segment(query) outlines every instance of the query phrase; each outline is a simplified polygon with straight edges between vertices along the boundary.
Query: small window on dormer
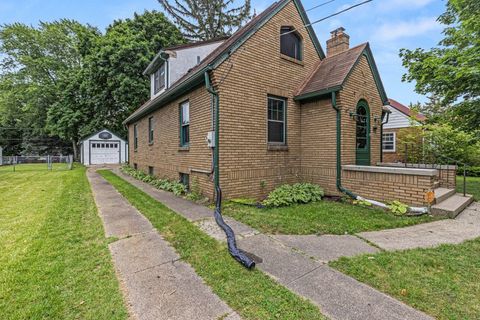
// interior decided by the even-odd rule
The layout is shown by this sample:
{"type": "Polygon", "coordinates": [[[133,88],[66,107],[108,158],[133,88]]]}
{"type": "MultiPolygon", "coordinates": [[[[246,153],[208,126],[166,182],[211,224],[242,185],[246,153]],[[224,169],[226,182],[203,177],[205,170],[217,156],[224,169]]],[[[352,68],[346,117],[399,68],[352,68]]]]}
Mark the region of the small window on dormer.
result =
{"type": "Polygon", "coordinates": [[[154,94],[155,94],[162,90],[165,86],[165,64],[164,62],[154,74],[154,94]]]}
{"type": "Polygon", "coordinates": [[[281,27],[280,44],[280,48],[281,54],[288,56],[297,60],[302,60],[302,41],[300,35],[296,32],[294,28],[289,26],[281,27]]]}

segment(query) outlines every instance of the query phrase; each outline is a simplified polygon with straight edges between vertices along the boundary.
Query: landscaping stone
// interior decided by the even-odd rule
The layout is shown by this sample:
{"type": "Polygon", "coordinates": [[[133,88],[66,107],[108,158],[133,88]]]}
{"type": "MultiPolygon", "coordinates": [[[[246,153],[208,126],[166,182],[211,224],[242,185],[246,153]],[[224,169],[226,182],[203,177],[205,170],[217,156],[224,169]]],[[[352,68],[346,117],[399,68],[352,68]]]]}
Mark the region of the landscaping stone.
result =
{"type": "Polygon", "coordinates": [[[336,260],[341,257],[349,257],[366,253],[376,253],[380,251],[378,249],[368,244],[364,241],[353,235],[324,235],[320,236],[312,235],[275,235],[273,237],[285,245],[291,247],[304,253],[308,256],[313,258],[321,262],[326,262],[336,260]]]}
{"type": "Polygon", "coordinates": [[[93,192],[99,213],[103,221],[107,235],[112,235],[124,238],[110,244],[109,248],[129,306],[130,318],[134,319],[149,320],[176,319],[180,320],[203,319],[217,319],[222,318],[236,320],[241,318],[228,305],[218,298],[196,273],[191,266],[180,260],[179,256],[151,225],[149,221],[132,206],[108,183],[97,173],[90,169],[87,173],[93,192]]]}

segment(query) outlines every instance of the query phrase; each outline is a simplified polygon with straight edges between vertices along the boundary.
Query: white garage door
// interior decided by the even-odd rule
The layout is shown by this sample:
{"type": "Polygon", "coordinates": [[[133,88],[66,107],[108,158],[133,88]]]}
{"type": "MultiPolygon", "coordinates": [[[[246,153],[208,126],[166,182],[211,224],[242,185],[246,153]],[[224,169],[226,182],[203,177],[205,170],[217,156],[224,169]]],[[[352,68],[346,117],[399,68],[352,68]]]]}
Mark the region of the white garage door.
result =
{"type": "Polygon", "coordinates": [[[90,148],[91,164],[112,164],[120,162],[120,141],[90,141],[90,148]]]}

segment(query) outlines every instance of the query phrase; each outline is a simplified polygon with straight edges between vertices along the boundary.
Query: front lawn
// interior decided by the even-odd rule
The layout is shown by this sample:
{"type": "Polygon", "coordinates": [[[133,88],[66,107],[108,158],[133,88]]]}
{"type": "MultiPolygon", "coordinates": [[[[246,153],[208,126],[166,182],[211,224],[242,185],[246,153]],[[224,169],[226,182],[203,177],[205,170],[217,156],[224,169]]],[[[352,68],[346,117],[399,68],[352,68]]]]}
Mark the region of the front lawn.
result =
{"type": "MultiPolygon", "coordinates": [[[[473,195],[473,196],[476,201],[480,201],[480,177],[467,177],[466,180],[466,190],[467,194],[469,194],[473,195]]],[[[457,176],[457,192],[463,193],[463,176],[457,176]]]]}
{"type": "Polygon", "coordinates": [[[264,233],[273,234],[352,234],[360,232],[378,230],[408,226],[426,222],[434,220],[434,218],[426,215],[419,217],[400,217],[379,209],[371,208],[366,208],[350,204],[323,200],[318,202],[307,204],[295,205],[287,207],[266,209],[259,209],[255,207],[232,203],[228,203],[224,208],[223,213],[254,228],[259,230],[264,233]]]}
{"type": "Polygon", "coordinates": [[[244,319],[324,319],[317,307],[307,300],[296,295],[257,269],[248,271],[230,256],[224,243],[220,243],[207,235],[192,223],[169,209],[147,194],[111,172],[103,170],[98,172],[111,184],[134,206],[147,218],[161,234],[176,250],[183,260],[190,264],[212,290],[244,319]]]}
{"type": "Polygon", "coordinates": [[[479,253],[480,249],[480,238],[457,245],[444,245],[431,249],[417,249],[393,252],[385,252],[374,255],[367,255],[351,258],[343,258],[329,264],[335,268],[406,303],[439,319],[480,319],[480,265],[479,253]]]}
{"type": "Polygon", "coordinates": [[[108,241],[104,236],[104,231],[94,203],[85,173],[85,168],[78,167],[71,171],[46,171],[46,165],[19,165],[14,173],[11,166],[0,167],[0,318],[5,319],[126,319],[127,315],[107,247],[108,241]]]}

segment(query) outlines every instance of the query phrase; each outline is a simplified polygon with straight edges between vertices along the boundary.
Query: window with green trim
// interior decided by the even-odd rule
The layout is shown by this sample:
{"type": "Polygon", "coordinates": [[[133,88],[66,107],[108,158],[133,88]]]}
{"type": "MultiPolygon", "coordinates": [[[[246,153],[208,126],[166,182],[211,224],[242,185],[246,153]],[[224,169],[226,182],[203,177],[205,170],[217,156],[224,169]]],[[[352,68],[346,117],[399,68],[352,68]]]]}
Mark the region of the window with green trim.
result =
{"type": "Polygon", "coordinates": [[[152,144],[154,140],[154,128],[153,117],[149,117],[148,120],[148,138],[149,144],[152,144]]]}
{"type": "Polygon", "coordinates": [[[180,146],[188,146],[189,144],[189,102],[188,100],[180,104],[180,146]]]}
{"type": "Polygon", "coordinates": [[[269,96],[268,99],[268,143],[281,144],[286,144],[286,98],[273,97],[269,96]]]}
{"type": "Polygon", "coordinates": [[[137,150],[138,146],[138,133],[137,124],[134,124],[133,130],[134,138],[133,136],[134,142],[134,150],[137,150]]]}
{"type": "Polygon", "coordinates": [[[281,33],[280,38],[280,49],[281,53],[285,55],[300,61],[302,60],[302,40],[300,36],[294,28],[290,26],[282,26],[280,33],[281,33]]]}

